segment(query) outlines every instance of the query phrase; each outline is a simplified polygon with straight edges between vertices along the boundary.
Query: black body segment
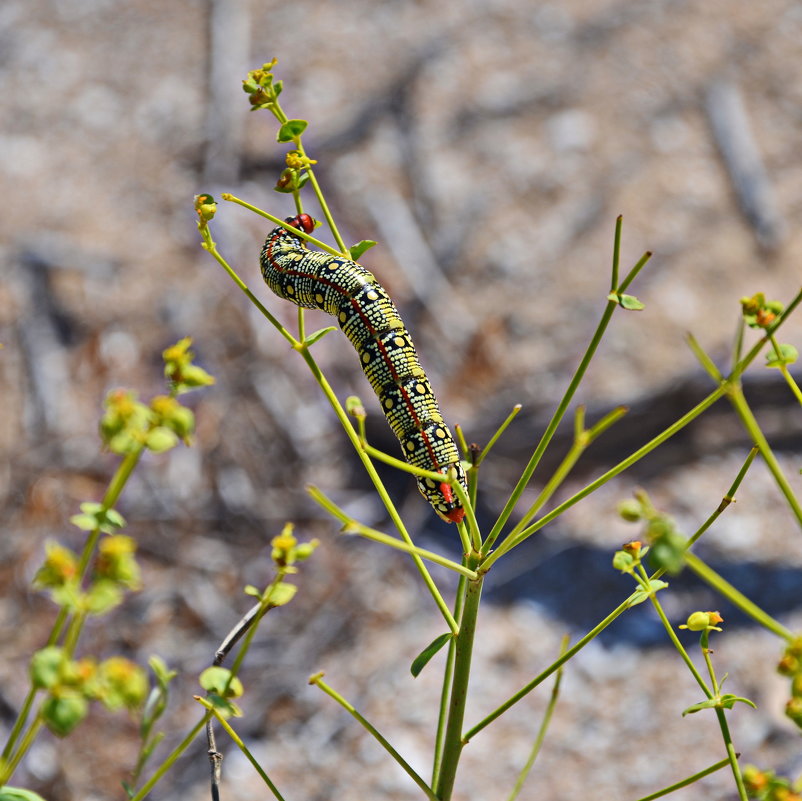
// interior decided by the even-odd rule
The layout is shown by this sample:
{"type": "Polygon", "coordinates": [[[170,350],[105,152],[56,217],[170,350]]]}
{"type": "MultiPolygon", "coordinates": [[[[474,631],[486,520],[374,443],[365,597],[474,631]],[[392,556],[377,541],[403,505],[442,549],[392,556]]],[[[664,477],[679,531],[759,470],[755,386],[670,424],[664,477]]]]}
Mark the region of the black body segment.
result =
{"type": "MultiPolygon", "coordinates": [[[[260,256],[261,271],[266,283],[275,294],[301,307],[321,309],[336,318],[343,332],[355,348],[364,372],[378,398],[388,422],[398,439],[407,462],[416,467],[445,474],[453,467],[462,486],[468,488],[455,441],[444,420],[409,334],[388,294],[369,271],[357,263],[341,257],[307,249],[302,239],[284,227],[277,227],[267,237],[260,256]]],[[[465,515],[457,495],[446,482],[418,479],[419,490],[442,519],[459,523],[465,515]]],[[[286,221],[310,233],[315,224],[307,214],[286,221]]]]}

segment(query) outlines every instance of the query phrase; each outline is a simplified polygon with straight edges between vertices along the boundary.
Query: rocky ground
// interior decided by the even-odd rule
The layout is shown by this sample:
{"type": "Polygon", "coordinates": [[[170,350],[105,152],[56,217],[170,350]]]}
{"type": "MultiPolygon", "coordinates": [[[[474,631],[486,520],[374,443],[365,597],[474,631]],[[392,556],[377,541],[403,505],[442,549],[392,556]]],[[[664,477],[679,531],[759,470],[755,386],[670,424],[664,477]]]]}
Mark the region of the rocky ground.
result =
{"type": "MultiPolygon", "coordinates": [[[[634,411],[590,451],[565,497],[701,400],[710,387],[682,339],[689,329],[722,367],[726,365],[742,297],[760,291],[785,302],[799,289],[802,197],[802,4],[788,0],[492,2],[146,2],[7,0],[0,11],[0,185],[5,203],[0,222],[0,383],[4,405],[0,423],[2,713],[9,722],[24,690],[27,659],[46,637],[54,610],[28,588],[48,537],[78,542],[67,521],[80,501],[99,498],[116,461],[100,451],[95,427],[106,391],[128,385],[147,397],[162,391],[159,352],[185,334],[218,383],[192,400],[198,420],[196,446],[146,460],[119,505],[140,545],[146,586],[106,624],[89,627],[86,653],[124,653],[143,662],[156,652],[182,673],[166,725],[171,744],[196,720],[194,678],[247,605],[240,587],[269,580],[267,542],[289,518],[324,543],[299,577],[299,597],[269,620],[245,671],[247,716],[237,725],[289,799],[413,799],[417,792],[348,716],[305,682],[319,668],[426,775],[436,710],[438,661],[413,681],[407,666],[443,625],[408,562],[370,544],[340,538],[303,491],[315,482],[370,525],[387,525],[307,372],[200,247],[191,204],[194,193],[229,191],[282,217],[292,205],[271,190],[285,153],[267,113],[250,114],[238,84],[247,71],[276,56],[288,114],[311,120],[305,142],[347,241],[379,240],[364,260],[397,300],[450,422],[460,421],[469,439],[483,443],[515,402],[525,409],[488,462],[479,519],[491,523],[558,401],[605,305],[616,215],[624,215],[622,265],[628,269],[646,249],[655,254],[631,290],[647,305],[643,312],[617,314],[578,397],[595,418],[621,402],[634,411]]],[[[690,533],[717,507],[749,449],[736,420],[723,413],[693,428],[665,458],[651,457],[543,531],[539,542],[490,574],[480,625],[469,726],[555,659],[563,632],[580,637],[630,591],[608,566],[614,549],[638,532],[615,517],[615,504],[640,484],[690,533]]],[[[521,799],[637,799],[724,756],[711,715],[680,716],[699,694],[647,607],[640,606],[569,664],[548,740],[521,799]]],[[[737,500],[703,541],[703,556],[792,629],[800,627],[802,540],[766,470],[756,463],[737,500]]],[[[735,691],[759,704],[732,714],[733,738],[744,759],[794,775],[802,771],[798,733],[781,715],[788,684],[774,673],[780,643],[727,612],[714,656],[735,691]]],[[[43,735],[21,778],[51,801],[117,798],[136,746],[136,728],[122,716],[96,715],[64,743],[43,735]]],[[[531,744],[550,690],[546,685],[469,744],[456,796],[461,801],[505,798],[531,744]]],[[[295,310],[261,290],[256,260],[268,224],[241,208],[224,203],[214,222],[215,237],[229,259],[283,322],[293,323],[295,310]]],[[[757,366],[747,375],[747,390],[797,492],[801,421],[789,395],[757,366]]],[[[347,343],[335,332],[315,347],[338,394],[359,393],[369,405],[371,438],[395,449],[347,343]]],[[[455,554],[454,536],[404,483],[389,479],[420,543],[455,554]]],[[[201,744],[152,795],[164,799],[208,798],[206,763],[201,744]]],[[[672,620],[720,601],[684,577],[665,595],[672,620]]],[[[225,799],[265,797],[246,762],[230,751],[225,764],[225,799]]],[[[735,797],[724,770],[672,798],[722,801],[735,797]]],[[[800,346],[799,318],[781,336],[800,346]]],[[[557,463],[568,445],[560,438],[549,465],[557,463]]]]}

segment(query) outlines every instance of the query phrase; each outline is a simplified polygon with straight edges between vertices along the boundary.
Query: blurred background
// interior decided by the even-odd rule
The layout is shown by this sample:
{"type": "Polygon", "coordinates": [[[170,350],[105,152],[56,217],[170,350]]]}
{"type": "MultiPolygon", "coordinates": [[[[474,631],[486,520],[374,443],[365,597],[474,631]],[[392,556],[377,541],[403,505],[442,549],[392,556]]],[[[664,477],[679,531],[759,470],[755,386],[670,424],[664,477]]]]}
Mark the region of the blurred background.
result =
{"type": "MultiPolygon", "coordinates": [[[[146,587],[86,637],[85,652],[145,659],[156,652],[182,674],[165,727],[172,746],[197,717],[194,678],[249,604],[240,588],[270,580],[269,541],[288,519],[324,543],[299,576],[299,598],[266,621],[244,675],[247,715],[237,726],[289,799],[414,799],[417,792],[348,716],[305,682],[316,669],[363,711],[425,776],[436,712],[438,666],[412,680],[408,664],[443,626],[408,562],[378,547],[341,537],[303,490],[314,482],[361,520],[386,530],[386,520],[307,370],[199,245],[192,195],[228,191],[281,217],[291,212],[290,199],[272,190],[286,153],[268,112],[251,113],[240,83],[248,71],[277,56],[286,113],[311,121],[304,142],[346,241],[378,240],[363,260],[397,300],[450,425],[459,421],[469,441],[484,443],[516,402],[525,408],[486,464],[480,519],[491,524],[538,439],[605,307],[616,215],[623,214],[622,270],[650,249],[655,255],[631,289],[647,306],[641,313],[617,313],[578,398],[592,421],[620,403],[632,412],[589,451],[561,496],[565,498],[687,411],[712,388],[683,341],[689,330],[725,370],[743,296],[759,292],[785,302],[799,289],[802,231],[802,2],[639,0],[344,2],[5,0],[0,9],[0,186],[6,202],[0,222],[0,384],[0,508],[2,512],[0,713],[9,722],[26,687],[26,661],[48,633],[54,607],[28,589],[48,538],[80,543],[68,520],[82,500],[99,500],[117,459],[101,452],[96,427],[107,391],[130,386],[146,399],[163,391],[160,351],[185,335],[217,385],[189,397],[199,421],[195,446],[145,459],[118,505],[139,543],[146,587]]],[[[490,574],[479,633],[471,725],[556,658],[562,633],[581,636],[631,591],[610,566],[613,551],[639,532],[616,518],[615,505],[640,485],[690,533],[714,510],[742,464],[749,444],[723,400],[708,416],[545,530],[513,560],[490,574]]],[[[635,799],[724,757],[713,716],[679,716],[699,693],[648,609],[641,605],[570,663],[549,738],[524,797],[635,799]]],[[[756,462],[734,506],[706,536],[699,554],[792,629],[802,622],[801,534],[762,466],[756,462]]],[[[732,716],[734,742],[745,760],[795,775],[801,770],[798,733],[782,716],[788,682],[773,674],[780,644],[726,609],[715,655],[734,691],[759,703],[732,716]]],[[[98,712],[64,744],[45,734],[20,778],[51,800],[116,798],[135,756],[136,728],[123,717],[98,712]]],[[[542,687],[465,750],[458,799],[503,798],[528,754],[549,690],[542,687]]],[[[291,325],[296,311],[261,284],[257,257],[270,223],[233,204],[221,203],[212,232],[223,254],[279,318],[291,325]]],[[[802,418],[788,391],[758,363],[746,377],[747,395],[797,492],[802,418]]],[[[358,393],[368,406],[370,439],[392,453],[398,449],[346,340],[336,332],[314,347],[340,397],[358,393]]],[[[387,480],[420,544],[457,554],[456,533],[433,515],[410,482],[387,472],[387,480]]],[[[206,748],[200,741],[152,796],[167,799],[208,798],[206,748]]],[[[680,576],[664,601],[678,623],[694,609],[721,606],[700,584],[680,576]]],[[[246,764],[232,751],[224,764],[225,798],[251,798],[263,792],[246,764]]],[[[673,798],[731,799],[731,779],[723,771],[673,798]]],[[[559,433],[527,499],[568,448],[568,432],[559,433]]],[[[799,346],[802,326],[797,318],[780,337],[799,346]]]]}

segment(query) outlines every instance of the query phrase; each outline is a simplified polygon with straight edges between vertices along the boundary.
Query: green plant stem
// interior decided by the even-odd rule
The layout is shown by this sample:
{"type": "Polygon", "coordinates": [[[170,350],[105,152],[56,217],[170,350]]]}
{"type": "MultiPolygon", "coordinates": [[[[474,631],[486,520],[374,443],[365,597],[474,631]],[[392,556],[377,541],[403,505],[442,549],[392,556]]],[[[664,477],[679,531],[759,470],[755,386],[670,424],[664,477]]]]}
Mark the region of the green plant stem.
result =
{"type": "Polygon", "coordinates": [[[642,797],[637,801],[654,801],[659,798],[663,797],[677,790],[690,785],[730,764],[729,757],[715,763],[707,768],[688,777],[647,796],[642,797]]]}
{"type": "Polygon", "coordinates": [[[801,528],[802,526],[802,508],[796,498],[780,466],[758,424],[744,396],[740,383],[736,383],[732,387],[728,396],[737,414],[759,450],[762,457],[767,465],[787,503],[794,514],[801,528]]]}
{"type": "Polygon", "coordinates": [[[358,712],[354,706],[325,682],[320,674],[310,677],[309,683],[318,687],[350,713],[383,747],[431,801],[437,801],[437,797],[423,779],[413,769],[379,731],[363,716],[358,712]]]}
{"type": "Polygon", "coordinates": [[[694,554],[689,552],[684,557],[687,566],[710,586],[762,626],[783,639],[789,642],[793,639],[794,634],[769,615],[694,554]]]}
{"type": "MultiPolygon", "coordinates": [[[[451,486],[458,497],[465,513],[464,521],[458,525],[462,526],[466,525],[470,535],[470,539],[463,544],[469,544],[471,552],[478,555],[482,545],[481,533],[479,527],[471,501],[468,494],[460,483],[456,481],[451,486]]],[[[465,552],[468,553],[470,549],[464,548],[465,552]]]]}
{"type": "MultiPolygon", "coordinates": [[[[640,590],[632,594],[578,641],[553,663],[468,731],[463,738],[464,743],[468,742],[477,734],[538,686],[596,637],[616,619],[623,613],[640,597],[640,590]]],[[[666,571],[658,570],[652,575],[651,580],[659,578],[666,571]]]]}
{"type": "Polygon", "coordinates": [[[300,343],[268,310],[252,292],[217,250],[216,243],[212,240],[209,228],[205,226],[199,229],[203,239],[203,246],[222,267],[234,282],[260,312],[293,347],[297,348],[300,343]]]}
{"type": "MultiPolygon", "coordinates": [[[[327,399],[370,478],[392,521],[407,544],[415,546],[370,459],[364,452],[360,444],[359,439],[346,413],[305,343],[298,342],[253,295],[244,283],[218,252],[207,226],[198,226],[206,248],[246,295],[262,313],[293,346],[302,356],[327,399]]],[[[421,559],[413,553],[411,555],[422,578],[439,609],[450,626],[455,624],[450,611],[421,559]]],[[[225,198],[250,208],[256,212],[280,222],[275,218],[231,196],[225,198]]]]}
{"type": "MultiPolygon", "coordinates": [[[[559,696],[559,691],[562,675],[562,665],[557,671],[549,702],[545,711],[539,730],[528,759],[519,775],[507,801],[513,801],[517,798],[541,748],[559,696]]],[[[566,650],[569,639],[567,635],[562,640],[561,653],[566,650]]]]}
{"type": "Polygon", "coordinates": [[[214,715],[228,735],[249,761],[267,786],[276,798],[280,801],[284,801],[283,796],[242,740],[228,722],[208,700],[199,696],[194,696],[196,700],[214,715]]]}
{"type": "Polygon", "coordinates": [[[498,428],[485,446],[481,450],[474,466],[478,468],[487,456],[489,452],[507,428],[522,409],[521,403],[515,405],[510,413],[498,428]]]}
{"type": "MultiPolygon", "coordinates": [[[[339,255],[343,255],[349,258],[349,252],[340,234],[318,182],[314,170],[309,166],[306,171],[309,176],[309,181],[322,210],[327,223],[341,251],[339,255]]],[[[294,140],[298,150],[302,157],[307,155],[299,136],[294,140]]]]}
{"type": "Polygon", "coordinates": [[[202,718],[191,730],[180,744],[176,747],[159,767],[151,777],[128,801],[142,801],[188,748],[201,731],[204,729],[208,721],[212,716],[212,712],[207,712],[202,718]]]}
{"type": "MultiPolygon", "coordinates": [[[[220,197],[224,200],[235,203],[267,219],[276,225],[283,227],[290,231],[299,238],[306,241],[331,255],[342,257],[348,251],[341,252],[322,241],[289,224],[285,221],[229,193],[223,193],[220,197]]],[[[239,279],[235,279],[236,283],[240,283],[239,279]]]]}
{"type": "MultiPolygon", "coordinates": [[[[343,510],[328,498],[316,487],[309,487],[308,491],[310,495],[317,503],[334,517],[344,523],[343,532],[347,534],[356,534],[404,552],[410,554],[414,554],[454,571],[470,579],[476,579],[478,574],[464,566],[437,553],[415,546],[371,528],[353,519],[343,510]]],[[[453,630],[455,634],[457,629],[456,621],[453,630]]]]}
{"type": "MultiPolygon", "coordinates": [[[[781,362],[777,367],[794,395],[798,402],[802,405],[802,391],[788,369],[787,364],[781,362]]],[[[781,359],[780,345],[772,333],[769,338],[778,360],[781,359]]]]}
{"type": "MultiPolygon", "coordinates": [[[[362,448],[357,434],[339,400],[306,346],[301,345],[298,349],[327,399],[370,478],[390,517],[402,538],[408,545],[414,547],[414,543],[404,524],[372,462],[362,448]]],[[[455,624],[449,608],[420,557],[411,552],[412,558],[424,582],[447,623],[452,630],[455,624]]]]}
{"type": "MultiPolygon", "coordinates": [[[[603,417],[598,423],[588,430],[584,429],[584,407],[579,407],[575,414],[575,433],[572,445],[565,457],[541,491],[533,504],[511,531],[498,550],[505,551],[507,540],[515,541],[518,534],[525,529],[527,525],[537,513],[548,501],[565,480],[587,447],[602,433],[625,414],[627,410],[625,407],[618,407],[603,417]]],[[[482,551],[483,555],[490,552],[486,545],[482,551]]]]}
{"type": "MultiPolygon", "coordinates": [[[[452,684],[456,652],[456,639],[452,637],[449,643],[448,653],[443,676],[434,753],[432,775],[432,786],[436,781],[441,768],[449,704],[449,690],[452,684]]],[[[466,593],[467,578],[462,574],[459,579],[454,608],[454,618],[459,621],[462,617],[466,593]]],[[[463,565],[466,564],[467,557],[463,556],[463,565]]]]}
{"type": "MultiPolygon", "coordinates": [[[[670,640],[705,695],[709,699],[713,697],[716,691],[710,689],[694,664],[691,658],[680,641],[673,627],[667,617],[659,601],[654,593],[650,593],[650,600],[658,615],[670,640]]],[[[640,571],[644,580],[649,580],[641,566],[640,571]]]]}
{"type": "Polygon", "coordinates": [[[740,801],[749,801],[738,761],[738,755],[735,750],[732,740],[724,711],[721,707],[717,707],[715,711],[725,744],[728,757],[728,761],[731,767],[735,782],[738,790],[738,794],[740,801]]]}
{"type": "MultiPolygon", "coordinates": [[[[592,360],[608,326],[617,305],[615,301],[609,300],[583,357],[572,378],[567,389],[520,478],[486,540],[486,550],[490,550],[502,531],[534,473],[545,451],[562,419],[592,360]]],[[[634,266],[618,289],[620,293],[627,287],[652,256],[647,252],[634,266]]],[[[618,250],[614,255],[613,276],[617,275],[617,260],[618,250]]],[[[617,223],[617,236],[620,236],[620,223],[617,223]]]]}
{"type": "Polygon", "coordinates": [[[250,648],[260,621],[269,610],[276,607],[270,605],[270,598],[273,592],[282,582],[286,575],[286,569],[283,568],[278,570],[273,580],[263,595],[260,608],[250,624],[240,647],[230,669],[230,674],[225,688],[228,689],[235,676],[238,674],[247,653],[250,648]]]}
{"type": "Polygon", "coordinates": [[[628,457],[531,525],[523,530],[514,538],[508,537],[493,553],[489,554],[480,567],[480,571],[486,572],[499,557],[522,542],[529,536],[556,518],[569,508],[638,461],[671,437],[720,399],[727,391],[727,385],[721,385],[703,400],[673,424],[628,457]]]}
{"type": "Polygon", "coordinates": [[[735,495],[747,472],[754,460],[758,452],[757,447],[753,447],[750,451],[731,486],[723,497],[718,507],[696,531],[689,539],[685,546],[686,552],[708,530],[717,519],[735,500],[735,495]]]}
{"type": "MultiPolygon", "coordinates": [[[[101,502],[101,510],[105,512],[114,507],[139,460],[144,448],[140,447],[124,456],[111,479],[101,502]]],[[[0,760],[6,764],[27,721],[39,689],[31,685],[21,707],[3,750],[0,760]]],[[[79,558],[78,571],[81,582],[86,577],[91,559],[101,534],[100,529],[95,527],[88,535],[79,558]]],[[[59,610],[47,642],[48,646],[55,645],[59,639],[70,614],[63,605],[59,610]]],[[[15,767],[28,749],[20,746],[15,763],[15,767]]],[[[73,630],[73,637],[75,642],[80,632],[80,625],[77,630],[73,630]]],[[[4,783],[11,776],[10,772],[0,784],[4,783]]]]}
{"type": "Polygon", "coordinates": [[[38,688],[31,684],[5,746],[0,759],[0,765],[4,766],[3,774],[0,777],[0,786],[9,780],[11,774],[5,770],[11,754],[23,728],[28,720],[34,701],[38,692],[38,688]]]}
{"type": "Polygon", "coordinates": [[[9,755],[7,762],[4,762],[2,774],[0,777],[0,787],[6,784],[16,770],[19,764],[33,744],[43,723],[41,712],[33,720],[28,729],[21,738],[19,742],[19,746],[15,753],[9,755]]]}
{"type": "MultiPolygon", "coordinates": [[[[450,801],[454,785],[458,765],[462,750],[467,741],[462,739],[462,729],[466,706],[473,645],[483,580],[467,581],[464,604],[460,621],[460,629],[455,641],[455,654],[453,678],[450,689],[449,710],[444,739],[441,765],[434,788],[436,796],[440,801],[450,801]]],[[[468,567],[472,566],[469,558],[468,567]]]]}
{"type": "Polygon", "coordinates": [[[484,546],[487,552],[491,550],[518,503],[522,494],[528,485],[547,447],[554,435],[576,391],[584,376],[611,319],[617,303],[609,301],[588,347],[563,397],[554,413],[535,450],[486,540],[484,546]]]}

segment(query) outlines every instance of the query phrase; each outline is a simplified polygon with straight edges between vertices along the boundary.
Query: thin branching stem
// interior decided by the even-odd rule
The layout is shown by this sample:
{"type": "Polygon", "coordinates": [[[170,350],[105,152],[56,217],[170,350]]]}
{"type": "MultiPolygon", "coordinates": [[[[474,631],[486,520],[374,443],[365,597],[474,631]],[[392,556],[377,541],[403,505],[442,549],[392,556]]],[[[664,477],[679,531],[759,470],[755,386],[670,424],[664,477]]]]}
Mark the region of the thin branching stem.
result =
{"type": "Polygon", "coordinates": [[[414,770],[409,764],[379,731],[348,701],[323,680],[321,673],[310,677],[309,683],[316,686],[338,703],[356,719],[377,741],[407,774],[431,801],[438,801],[437,797],[428,785],[414,770]]]}
{"type": "MultiPolygon", "coordinates": [[[[516,781],[507,801],[514,801],[519,795],[524,783],[532,768],[542,746],[558,700],[562,674],[562,665],[557,671],[550,698],[530,754],[516,781]]],[[[567,635],[562,639],[561,654],[566,650],[569,639],[567,635]]]]}
{"type": "Polygon", "coordinates": [[[289,224],[284,220],[261,209],[229,193],[222,193],[221,199],[235,203],[267,219],[276,225],[283,227],[290,231],[299,238],[332,255],[342,257],[344,252],[338,251],[326,243],[289,224]]]}
{"type": "Polygon", "coordinates": [[[693,553],[687,552],[684,557],[687,566],[710,586],[729,601],[762,626],[786,641],[790,642],[794,636],[792,632],[772,617],[711,568],[702,560],[693,553]]]}
{"type": "Polygon", "coordinates": [[[715,390],[702,401],[673,424],[617,465],[612,468],[531,525],[523,530],[515,538],[509,537],[492,553],[484,561],[480,569],[486,572],[499,557],[519,544],[598,488],[625,470],[652,451],[705,411],[723,396],[728,391],[725,384],[715,390]]]}
{"type": "Polygon", "coordinates": [[[214,706],[211,702],[204,698],[199,696],[195,696],[195,700],[197,701],[213,714],[231,739],[237,746],[243,754],[248,760],[278,801],[284,801],[284,798],[280,792],[240,737],[233,728],[214,706]]]}
{"type": "MultiPolygon", "coordinates": [[[[553,663],[524,686],[507,700],[465,733],[463,740],[465,744],[486,727],[552,675],[566,662],[572,658],[583,648],[636,602],[640,597],[643,591],[639,590],[632,594],[562,655],[553,663]]],[[[653,573],[652,580],[657,578],[665,572],[660,570],[653,573]]]]}
{"type": "Polygon", "coordinates": [[[507,417],[502,423],[491,437],[487,444],[482,448],[476,461],[474,467],[478,468],[487,456],[492,448],[511,423],[522,409],[521,403],[515,405],[507,417]]]}
{"type": "Polygon", "coordinates": [[[142,785],[128,801],[142,801],[189,747],[198,735],[205,727],[212,714],[211,712],[207,712],[163,762],[146,783],[142,785]]]}
{"type": "MultiPolygon", "coordinates": [[[[608,300],[600,321],[563,397],[554,413],[535,450],[486,540],[485,548],[489,550],[498,538],[518,503],[520,498],[532,477],[547,447],[554,435],[588,369],[618,304],[616,300],[608,300]]],[[[627,287],[649,260],[651,253],[647,252],[634,266],[618,289],[619,294],[627,287]]],[[[614,264],[613,274],[617,276],[617,260],[614,264]]]]}
{"type": "Polygon", "coordinates": [[[695,783],[701,779],[729,765],[731,760],[727,757],[702,770],[660,790],[638,799],[638,801],[654,801],[672,793],[677,790],[695,783]]]}

